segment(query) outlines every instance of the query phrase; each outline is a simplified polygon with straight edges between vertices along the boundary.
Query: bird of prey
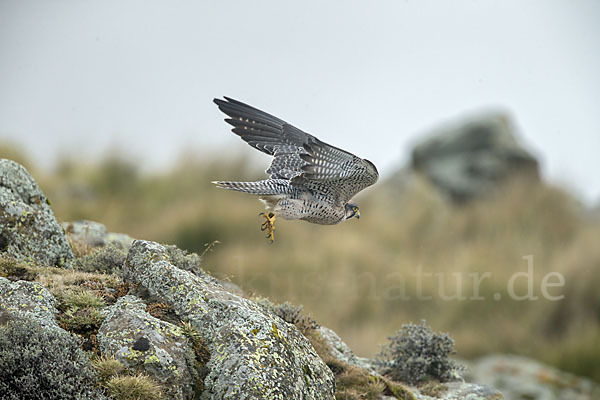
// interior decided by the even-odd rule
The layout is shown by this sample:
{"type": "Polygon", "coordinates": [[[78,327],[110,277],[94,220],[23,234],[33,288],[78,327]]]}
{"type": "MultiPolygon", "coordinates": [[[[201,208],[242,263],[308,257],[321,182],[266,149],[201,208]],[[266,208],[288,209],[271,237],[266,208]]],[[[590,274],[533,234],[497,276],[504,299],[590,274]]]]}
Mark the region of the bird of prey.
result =
{"type": "Polygon", "coordinates": [[[372,162],[358,157],[346,151],[330,145],[274,116],[231,98],[224,97],[225,100],[213,99],[219,109],[230,117],[224,120],[233,126],[232,131],[253,147],[274,157],[266,172],[271,178],[254,182],[217,181],[213,182],[219,187],[258,195],[265,204],[267,212],[259,214],[266,218],[260,229],[268,232],[267,238],[274,242],[274,224],[277,216],[290,220],[298,219],[318,224],[331,225],[356,217],[360,217],[359,206],[351,201],[353,196],[378,180],[378,171],[372,162]]]}

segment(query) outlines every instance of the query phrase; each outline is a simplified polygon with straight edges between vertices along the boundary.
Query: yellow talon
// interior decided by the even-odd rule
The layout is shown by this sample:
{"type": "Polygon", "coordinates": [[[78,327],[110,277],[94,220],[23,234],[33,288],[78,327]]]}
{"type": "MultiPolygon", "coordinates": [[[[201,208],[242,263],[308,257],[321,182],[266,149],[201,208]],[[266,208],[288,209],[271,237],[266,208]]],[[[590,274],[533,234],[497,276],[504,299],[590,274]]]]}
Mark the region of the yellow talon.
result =
{"type": "Polygon", "coordinates": [[[267,214],[263,213],[258,214],[264,217],[265,218],[265,222],[261,225],[261,231],[263,231],[267,230],[269,234],[265,237],[269,239],[270,239],[271,243],[273,243],[274,239],[274,229],[275,231],[274,225],[276,218],[275,214],[271,213],[267,214]]]}

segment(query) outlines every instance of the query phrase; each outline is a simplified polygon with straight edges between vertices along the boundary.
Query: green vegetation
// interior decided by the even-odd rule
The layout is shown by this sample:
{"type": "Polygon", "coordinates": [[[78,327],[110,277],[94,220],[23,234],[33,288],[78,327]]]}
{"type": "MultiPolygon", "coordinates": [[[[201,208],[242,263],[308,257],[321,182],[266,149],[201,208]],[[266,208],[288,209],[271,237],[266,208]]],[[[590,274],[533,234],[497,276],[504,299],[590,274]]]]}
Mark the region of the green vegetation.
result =
{"type": "Polygon", "coordinates": [[[436,333],[426,326],[424,320],[419,326],[411,323],[406,324],[393,336],[389,337],[390,343],[385,346],[380,354],[383,365],[387,369],[387,374],[395,380],[416,384],[432,379],[442,382],[460,379],[460,367],[448,357],[454,353],[454,343],[451,337],[443,333],[436,333]]]}
{"type": "MultiPolygon", "coordinates": [[[[124,264],[127,254],[125,250],[113,244],[108,245],[97,249],[88,250],[86,255],[84,252],[81,256],[76,258],[74,268],[81,271],[88,272],[95,272],[111,274],[118,274],[124,264]]],[[[74,243],[82,243],[79,241],[70,240],[71,246],[74,243]]]]}
{"type": "Polygon", "coordinates": [[[44,399],[101,399],[105,397],[93,388],[96,381],[96,375],[89,365],[88,357],[80,348],[80,343],[75,337],[62,331],[52,330],[44,330],[34,321],[13,320],[0,327],[0,392],[5,400],[15,400],[39,398],[41,392],[44,399]]]}
{"type": "MultiPolygon", "coordinates": [[[[182,156],[179,165],[159,173],[145,174],[131,161],[112,157],[94,166],[64,159],[55,171],[42,171],[27,165],[50,200],[58,219],[68,221],[84,218],[103,222],[110,231],[127,233],[133,237],[174,244],[192,252],[203,253],[205,245],[219,239],[220,245],[203,256],[202,267],[219,279],[229,279],[251,293],[256,293],[281,303],[303,304],[306,312],[335,331],[361,356],[374,356],[389,335],[406,322],[426,319],[433,329],[446,331],[455,339],[458,356],[466,358],[496,352],[522,354],[600,381],[598,357],[600,322],[596,288],[600,287],[600,225],[588,218],[575,200],[563,190],[543,184],[527,183],[514,179],[484,199],[457,207],[443,201],[429,183],[417,176],[401,188],[392,178],[366,190],[354,199],[361,207],[361,218],[335,226],[320,226],[298,221],[277,220],[277,240],[270,246],[259,230],[262,205],[253,196],[217,189],[209,182],[218,179],[254,180],[264,176],[260,168],[249,168],[246,159],[226,163],[205,157],[182,156]],[[533,288],[538,300],[511,300],[507,291],[507,283],[516,272],[527,272],[527,255],[533,255],[533,288]],[[544,275],[555,271],[565,276],[565,287],[549,287],[550,294],[566,296],[561,301],[544,300],[540,290],[544,275]],[[484,300],[467,300],[475,296],[471,274],[491,274],[480,282],[478,296],[484,300]],[[466,300],[441,298],[440,293],[451,297],[458,293],[457,275],[466,300]],[[424,275],[420,289],[415,274],[420,268],[424,275]],[[432,297],[421,301],[417,295],[432,297]]],[[[527,293],[526,279],[516,279],[515,293],[527,293]]]]}

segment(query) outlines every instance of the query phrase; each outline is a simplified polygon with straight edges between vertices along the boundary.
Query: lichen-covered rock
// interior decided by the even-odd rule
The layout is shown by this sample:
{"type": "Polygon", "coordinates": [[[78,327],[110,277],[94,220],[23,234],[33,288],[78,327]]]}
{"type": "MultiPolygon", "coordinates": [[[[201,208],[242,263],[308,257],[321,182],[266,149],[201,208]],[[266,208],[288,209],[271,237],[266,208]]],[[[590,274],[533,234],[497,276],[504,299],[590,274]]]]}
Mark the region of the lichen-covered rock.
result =
{"type": "Polygon", "coordinates": [[[206,389],[202,395],[201,399],[334,399],[334,375],[318,356],[308,340],[292,325],[269,313],[251,301],[228,292],[210,276],[189,273],[173,266],[163,246],[152,242],[135,240],[131,248],[124,269],[124,277],[138,284],[152,295],[161,299],[172,307],[181,319],[188,320],[203,337],[211,354],[207,367],[209,371],[204,380],[206,389]]]}
{"type": "Polygon", "coordinates": [[[24,167],[13,161],[5,159],[0,159],[0,252],[5,252],[19,261],[29,261],[54,266],[68,266],[73,258],[73,253],[60,226],[54,217],[48,201],[35,181],[24,167]]]}
{"type": "Polygon", "coordinates": [[[58,312],[55,306],[56,300],[49,291],[40,284],[36,282],[20,281],[12,282],[5,278],[0,277],[0,320],[9,320],[17,318],[30,318],[36,320],[40,325],[46,329],[60,329],[55,318],[58,312]]]}
{"type": "Polygon", "coordinates": [[[129,249],[134,239],[127,234],[119,233],[107,232],[105,225],[97,222],[85,220],[80,220],[72,222],[65,222],[61,225],[67,233],[71,235],[75,239],[95,247],[102,246],[106,246],[110,244],[117,246],[122,249],[129,249]]]}
{"type": "Polygon", "coordinates": [[[173,399],[191,399],[194,394],[194,385],[197,374],[194,368],[194,355],[187,339],[180,328],[170,323],[157,319],[145,311],[146,306],[142,300],[134,296],[128,295],[121,298],[106,311],[106,317],[99,330],[97,337],[100,351],[104,354],[115,357],[130,369],[146,373],[164,386],[169,397],[173,399]]]}
{"type": "Polygon", "coordinates": [[[514,174],[526,175],[537,179],[539,175],[537,160],[527,151],[517,143],[514,127],[509,117],[503,113],[490,113],[453,126],[446,126],[434,132],[431,137],[415,147],[412,153],[412,165],[414,169],[421,172],[430,179],[437,188],[455,202],[463,202],[482,195],[508,177],[514,174]]]}
{"type": "Polygon", "coordinates": [[[356,356],[346,343],[332,330],[323,326],[317,328],[318,332],[328,345],[332,356],[338,360],[347,364],[367,370],[373,374],[378,374],[373,362],[370,360],[356,356]]]}
{"type": "Polygon", "coordinates": [[[493,385],[501,391],[507,400],[518,399],[545,400],[587,400],[600,399],[600,385],[595,383],[588,379],[564,372],[530,359],[513,355],[491,355],[472,362],[468,371],[467,379],[474,382],[493,385]]]}
{"type": "Polygon", "coordinates": [[[461,382],[450,382],[450,383],[439,384],[439,389],[435,391],[435,394],[427,395],[416,389],[415,388],[413,394],[416,400],[503,400],[504,398],[501,392],[488,386],[461,382]]]}

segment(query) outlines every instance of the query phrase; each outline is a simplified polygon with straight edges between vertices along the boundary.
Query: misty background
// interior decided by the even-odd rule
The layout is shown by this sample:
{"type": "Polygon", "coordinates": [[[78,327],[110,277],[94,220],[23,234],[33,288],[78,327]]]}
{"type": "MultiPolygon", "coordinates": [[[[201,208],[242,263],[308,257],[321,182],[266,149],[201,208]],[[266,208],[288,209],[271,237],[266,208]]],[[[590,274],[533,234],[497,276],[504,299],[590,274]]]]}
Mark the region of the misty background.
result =
{"type": "Polygon", "coordinates": [[[513,115],[525,144],[541,159],[543,175],[572,189],[590,205],[600,199],[600,158],[600,45],[600,3],[596,1],[461,1],[309,2],[295,3],[272,1],[247,2],[77,1],[0,1],[0,6],[0,141],[18,144],[40,165],[48,167],[61,157],[98,158],[117,150],[152,171],[169,165],[179,157],[183,148],[201,157],[216,150],[235,156],[243,153],[267,166],[268,161],[229,132],[222,115],[211,102],[213,97],[230,96],[261,108],[330,143],[372,160],[385,176],[407,160],[408,149],[433,127],[490,109],[506,110],[513,115]]]}

